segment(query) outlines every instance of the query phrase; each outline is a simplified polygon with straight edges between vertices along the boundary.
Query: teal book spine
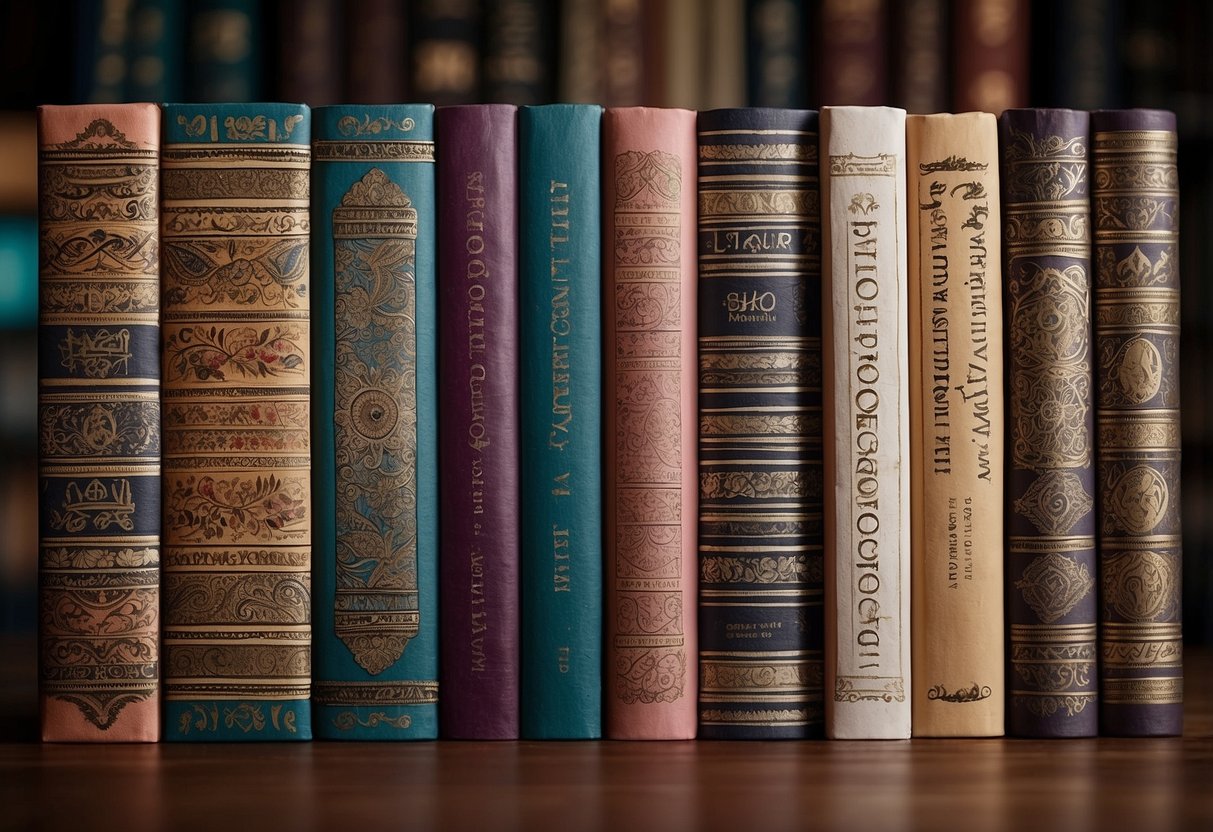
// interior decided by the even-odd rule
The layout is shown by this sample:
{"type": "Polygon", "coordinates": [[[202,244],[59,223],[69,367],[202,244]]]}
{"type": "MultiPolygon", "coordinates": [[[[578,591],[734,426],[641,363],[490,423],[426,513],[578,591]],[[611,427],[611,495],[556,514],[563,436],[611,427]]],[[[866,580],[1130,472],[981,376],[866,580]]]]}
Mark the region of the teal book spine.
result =
{"type": "Polygon", "coordinates": [[[309,236],[310,114],[306,105],[262,104],[166,104],[161,171],[162,308],[162,578],[165,739],[193,741],[306,740],[311,738],[311,553],[312,539],[310,385],[311,374],[309,236]]]}
{"type": "Polygon", "coordinates": [[[314,652],[313,714],[316,737],[324,739],[375,740],[435,739],[438,732],[438,583],[435,152],[432,105],[331,106],[314,109],[312,221],[313,337],[314,652]]]}
{"type": "Polygon", "coordinates": [[[602,547],[601,434],[601,258],[600,107],[592,105],[549,105],[519,110],[522,506],[522,736],[529,739],[591,739],[601,736],[602,547]]]}

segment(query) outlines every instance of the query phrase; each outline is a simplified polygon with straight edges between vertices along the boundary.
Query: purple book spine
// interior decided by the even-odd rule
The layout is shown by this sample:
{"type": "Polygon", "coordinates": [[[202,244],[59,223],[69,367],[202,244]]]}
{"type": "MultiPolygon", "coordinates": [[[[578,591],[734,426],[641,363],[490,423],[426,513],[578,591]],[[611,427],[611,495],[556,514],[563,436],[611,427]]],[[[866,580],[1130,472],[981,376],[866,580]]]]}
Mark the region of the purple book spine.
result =
{"type": "Polygon", "coordinates": [[[476,105],[441,108],[437,111],[438,158],[440,493],[440,620],[441,624],[440,731],[444,737],[471,739],[516,739],[519,735],[519,440],[516,143],[516,108],[508,105],[476,105]]]}

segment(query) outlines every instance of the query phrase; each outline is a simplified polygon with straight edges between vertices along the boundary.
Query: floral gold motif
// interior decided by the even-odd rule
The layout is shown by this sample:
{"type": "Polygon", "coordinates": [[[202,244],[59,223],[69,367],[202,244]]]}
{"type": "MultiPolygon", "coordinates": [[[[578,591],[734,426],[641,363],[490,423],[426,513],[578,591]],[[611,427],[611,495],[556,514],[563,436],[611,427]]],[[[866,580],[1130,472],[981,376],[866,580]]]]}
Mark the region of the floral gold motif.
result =
{"type": "Polygon", "coordinates": [[[1057,536],[1069,533],[1077,523],[1088,515],[1094,506],[1094,500],[1087,492],[1080,478],[1074,472],[1062,470],[1049,470],[1036,479],[1020,498],[1014,501],[1014,510],[1029,519],[1042,534],[1057,536]]]}
{"type": "Polygon", "coordinates": [[[1094,580],[1086,565],[1073,558],[1054,553],[1035,558],[1028,566],[1014,585],[1022,594],[1025,601],[1043,623],[1050,624],[1062,619],[1086,597],[1094,587],[1094,580]]]}

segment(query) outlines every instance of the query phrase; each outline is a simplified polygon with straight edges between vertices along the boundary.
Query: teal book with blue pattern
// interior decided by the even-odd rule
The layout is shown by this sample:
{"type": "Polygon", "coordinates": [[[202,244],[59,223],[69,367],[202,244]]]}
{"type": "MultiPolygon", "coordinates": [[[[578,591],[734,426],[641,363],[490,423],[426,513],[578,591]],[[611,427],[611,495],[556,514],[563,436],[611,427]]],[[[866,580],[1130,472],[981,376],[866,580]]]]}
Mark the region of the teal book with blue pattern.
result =
{"type": "Polygon", "coordinates": [[[436,236],[433,107],[429,105],[326,106],[315,110],[312,208],[313,334],[314,655],[313,716],[318,739],[381,740],[434,739],[437,735],[438,636],[437,631],[437,459],[435,242],[436,236]]]}
{"type": "Polygon", "coordinates": [[[602,545],[601,436],[601,264],[600,107],[591,105],[550,105],[519,110],[522,505],[522,735],[530,739],[589,739],[601,736],[602,545]]]}
{"type": "Polygon", "coordinates": [[[311,372],[309,237],[310,112],[303,104],[169,104],[164,109],[161,171],[162,551],[164,738],[172,740],[310,740],[312,538],[310,382],[311,372]]]}

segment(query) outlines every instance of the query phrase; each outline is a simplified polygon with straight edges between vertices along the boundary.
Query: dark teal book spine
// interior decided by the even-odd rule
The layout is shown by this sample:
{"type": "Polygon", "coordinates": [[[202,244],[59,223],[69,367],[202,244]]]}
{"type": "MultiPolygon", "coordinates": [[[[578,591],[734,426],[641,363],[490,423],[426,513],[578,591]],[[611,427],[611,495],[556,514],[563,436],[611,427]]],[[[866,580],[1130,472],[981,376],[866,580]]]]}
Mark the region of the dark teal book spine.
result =
{"type": "Polygon", "coordinates": [[[313,338],[314,652],[314,730],[321,739],[378,740],[436,739],[438,732],[438,568],[435,243],[436,225],[433,107],[429,105],[328,106],[316,109],[312,203],[313,338]]]}
{"type": "Polygon", "coordinates": [[[601,434],[601,264],[600,106],[592,105],[550,105],[519,111],[522,507],[522,736],[531,739],[591,739],[601,736],[602,547],[601,434]]]}
{"type": "Polygon", "coordinates": [[[195,741],[311,740],[311,554],[312,538],[310,381],[311,373],[309,237],[310,111],[305,105],[265,104],[172,104],[164,106],[160,212],[162,251],[162,570],[165,739],[195,741]]]}
{"type": "Polygon", "coordinates": [[[262,86],[261,63],[263,52],[261,21],[261,4],[255,0],[196,0],[190,3],[187,24],[187,50],[186,95],[189,100],[201,102],[250,102],[260,98],[262,86]]]}
{"type": "Polygon", "coordinates": [[[125,91],[126,101],[164,102],[182,100],[184,92],[185,14],[184,0],[136,0],[130,14],[130,30],[127,46],[127,71],[125,91]]]}

